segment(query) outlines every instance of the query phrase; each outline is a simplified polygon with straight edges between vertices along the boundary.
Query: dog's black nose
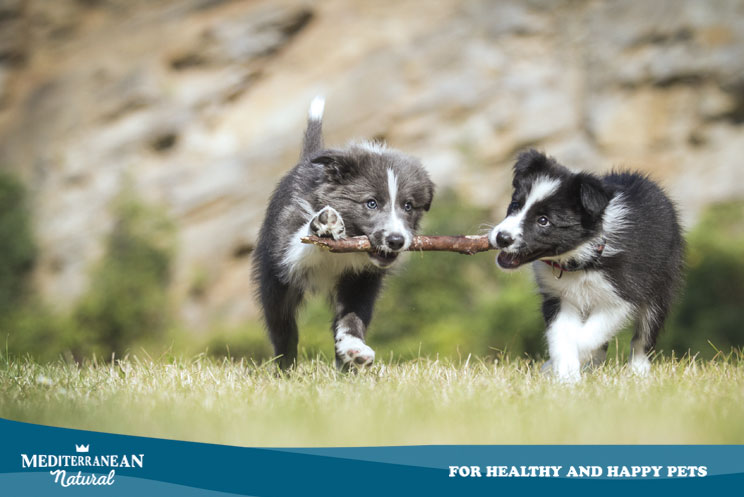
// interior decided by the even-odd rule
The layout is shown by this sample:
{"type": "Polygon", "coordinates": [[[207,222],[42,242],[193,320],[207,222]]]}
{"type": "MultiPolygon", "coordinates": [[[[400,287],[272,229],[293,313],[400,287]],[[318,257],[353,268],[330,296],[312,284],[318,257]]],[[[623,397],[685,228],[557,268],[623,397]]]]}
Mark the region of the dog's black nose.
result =
{"type": "Polygon", "coordinates": [[[394,250],[398,250],[403,247],[404,243],[405,243],[405,239],[402,235],[398,234],[392,234],[387,236],[385,240],[386,244],[390,249],[394,250]]]}
{"type": "Polygon", "coordinates": [[[498,248],[505,248],[511,245],[515,241],[510,235],[500,231],[497,235],[496,240],[498,248]]]}

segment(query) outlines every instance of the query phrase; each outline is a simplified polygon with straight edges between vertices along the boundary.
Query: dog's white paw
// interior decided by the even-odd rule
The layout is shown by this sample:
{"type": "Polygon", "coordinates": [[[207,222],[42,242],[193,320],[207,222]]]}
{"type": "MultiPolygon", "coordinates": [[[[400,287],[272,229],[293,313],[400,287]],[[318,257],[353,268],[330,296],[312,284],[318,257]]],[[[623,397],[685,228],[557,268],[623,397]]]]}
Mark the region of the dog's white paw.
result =
{"type": "Polygon", "coordinates": [[[558,381],[564,384],[575,384],[581,381],[581,373],[578,371],[564,371],[566,372],[557,373],[556,377],[558,381]]]}
{"type": "Polygon", "coordinates": [[[651,366],[650,362],[648,358],[645,354],[639,354],[633,356],[630,361],[629,365],[631,370],[633,374],[640,376],[646,376],[650,372],[651,366]]]}
{"type": "Polygon", "coordinates": [[[371,365],[374,361],[376,353],[359,338],[348,334],[342,334],[336,337],[335,352],[336,350],[336,363],[339,369],[345,369],[352,365],[359,367],[363,367],[371,365]]]}
{"type": "Polygon", "coordinates": [[[543,371],[552,374],[559,382],[564,383],[571,384],[579,382],[581,379],[581,370],[579,361],[567,360],[552,360],[552,359],[543,364],[543,371]]]}
{"type": "Polygon", "coordinates": [[[345,237],[345,226],[340,214],[333,207],[326,206],[317,213],[310,222],[310,230],[312,234],[323,237],[332,237],[335,241],[345,237]]]}

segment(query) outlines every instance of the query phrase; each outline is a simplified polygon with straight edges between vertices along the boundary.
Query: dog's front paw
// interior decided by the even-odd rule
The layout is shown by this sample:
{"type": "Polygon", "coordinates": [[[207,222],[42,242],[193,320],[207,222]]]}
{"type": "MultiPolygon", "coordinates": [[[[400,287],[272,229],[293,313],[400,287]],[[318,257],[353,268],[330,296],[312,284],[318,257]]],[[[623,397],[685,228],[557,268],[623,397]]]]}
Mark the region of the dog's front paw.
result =
{"type": "Polygon", "coordinates": [[[553,376],[557,380],[562,383],[572,384],[581,380],[580,364],[578,361],[566,360],[557,360],[550,359],[544,363],[541,369],[541,373],[553,376]]]}
{"type": "Polygon", "coordinates": [[[332,237],[335,241],[345,237],[345,225],[339,213],[333,207],[326,206],[317,213],[310,222],[310,228],[311,234],[322,237],[332,237]]]}
{"type": "Polygon", "coordinates": [[[376,353],[359,338],[348,334],[337,335],[335,347],[336,363],[337,367],[341,370],[345,370],[352,366],[361,367],[370,366],[374,361],[376,353]]]}
{"type": "Polygon", "coordinates": [[[636,355],[632,357],[629,363],[630,369],[633,374],[640,376],[646,376],[650,372],[651,366],[650,362],[648,358],[644,353],[640,355],[636,355]]]}

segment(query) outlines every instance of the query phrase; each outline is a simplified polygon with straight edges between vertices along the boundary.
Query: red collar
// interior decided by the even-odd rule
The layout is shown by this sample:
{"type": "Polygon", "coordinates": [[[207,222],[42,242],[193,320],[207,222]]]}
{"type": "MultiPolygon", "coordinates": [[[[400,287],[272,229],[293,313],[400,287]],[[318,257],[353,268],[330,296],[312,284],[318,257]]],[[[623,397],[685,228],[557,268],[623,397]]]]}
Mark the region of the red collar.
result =
{"type": "MultiPolygon", "coordinates": [[[[562,276],[563,272],[569,272],[581,270],[587,268],[587,264],[569,264],[569,267],[562,266],[560,263],[550,260],[540,260],[551,267],[553,271],[554,276],[559,280],[562,276]],[[555,272],[557,269],[559,272],[556,276],[555,272]]],[[[605,248],[605,243],[603,242],[595,247],[596,254],[595,255],[594,260],[598,259],[602,254],[602,253],[605,248]]]]}

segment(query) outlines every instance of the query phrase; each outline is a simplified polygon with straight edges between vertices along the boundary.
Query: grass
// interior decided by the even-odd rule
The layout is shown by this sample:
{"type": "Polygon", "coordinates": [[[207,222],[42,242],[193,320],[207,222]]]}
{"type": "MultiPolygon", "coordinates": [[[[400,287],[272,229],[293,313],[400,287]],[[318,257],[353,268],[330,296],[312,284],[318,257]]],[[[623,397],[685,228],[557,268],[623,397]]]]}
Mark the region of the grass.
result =
{"type": "Polygon", "coordinates": [[[242,361],[212,359],[203,355],[190,359],[153,360],[133,357],[106,363],[87,362],[81,365],[63,360],[46,364],[0,357],[0,417],[23,421],[88,430],[246,446],[356,446],[414,444],[585,443],[744,443],[744,356],[740,352],[706,363],[692,359],[657,359],[649,378],[636,378],[614,359],[573,386],[558,384],[540,374],[538,365],[526,360],[488,362],[470,359],[456,363],[429,359],[382,363],[356,374],[340,374],[323,358],[302,362],[296,372],[282,378],[270,364],[254,365],[242,361]]]}

